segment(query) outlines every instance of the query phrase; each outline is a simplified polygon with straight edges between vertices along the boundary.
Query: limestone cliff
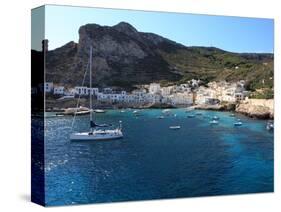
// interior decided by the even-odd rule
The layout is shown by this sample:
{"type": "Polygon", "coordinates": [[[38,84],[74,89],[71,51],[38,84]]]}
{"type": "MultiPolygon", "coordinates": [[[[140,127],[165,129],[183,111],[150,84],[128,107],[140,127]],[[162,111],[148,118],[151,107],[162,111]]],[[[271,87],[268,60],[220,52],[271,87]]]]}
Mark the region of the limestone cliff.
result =
{"type": "Polygon", "coordinates": [[[242,102],[236,106],[236,112],[238,112],[254,118],[263,118],[265,119],[270,118],[274,118],[274,103],[273,99],[265,100],[267,99],[249,99],[242,102]]]}

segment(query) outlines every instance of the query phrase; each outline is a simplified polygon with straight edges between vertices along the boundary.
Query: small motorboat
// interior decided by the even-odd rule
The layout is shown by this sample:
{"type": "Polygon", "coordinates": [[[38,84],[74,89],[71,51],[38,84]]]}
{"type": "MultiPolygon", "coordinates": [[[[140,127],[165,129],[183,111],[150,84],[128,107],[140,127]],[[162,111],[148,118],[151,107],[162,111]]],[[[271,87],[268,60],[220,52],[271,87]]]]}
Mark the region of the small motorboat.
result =
{"type": "Polygon", "coordinates": [[[171,109],[166,109],[162,110],[163,113],[167,113],[171,112],[171,109]]]}
{"type": "Polygon", "coordinates": [[[188,112],[194,110],[194,108],[193,107],[189,107],[185,109],[187,110],[184,112],[188,112]]]}
{"type": "Polygon", "coordinates": [[[194,114],[190,114],[186,117],[190,118],[194,118],[196,116],[194,114]]]}
{"type": "Polygon", "coordinates": [[[204,114],[201,112],[197,112],[196,115],[200,116],[200,115],[204,114]]]}
{"type": "Polygon", "coordinates": [[[219,120],[220,118],[217,116],[215,116],[211,119],[215,120],[219,120]]]}
{"type": "Polygon", "coordinates": [[[85,115],[90,114],[90,113],[92,110],[86,107],[79,106],[81,107],[73,108],[67,108],[63,110],[65,111],[61,112],[55,114],[58,115],[73,115],[71,116],[80,115],[85,115]]]}
{"type": "Polygon", "coordinates": [[[179,126],[171,126],[168,128],[175,130],[182,128],[179,126]]]}
{"type": "Polygon", "coordinates": [[[235,115],[236,114],[232,113],[231,112],[230,117],[235,117],[235,115]]]}
{"type": "Polygon", "coordinates": [[[240,121],[238,121],[234,123],[234,126],[242,126],[243,123],[240,121]]]}
{"type": "Polygon", "coordinates": [[[162,113],[166,115],[167,116],[173,115],[172,114],[171,109],[166,109],[162,110],[162,113]]]}
{"type": "Polygon", "coordinates": [[[273,131],[274,129],[274,125],[273,121],[269,121],[268,123],[267,121],[266,129],[269,131],[273,131]]]}
{"type": "Polygon", "coordinates": [[[105,110],[99,109],[94,110],[95,113],[105,113],[105,110]]]}
{"type": "Polygon", "coordinates": [[[160,119],[164,119],[164,116],[159,116],[156,118],[160,119]]]}
{"type": "Polygon", "coordinates": [[[217,125],[219,122],[216,120],[211,120],[209,123],[212,125],[217,125]]]}

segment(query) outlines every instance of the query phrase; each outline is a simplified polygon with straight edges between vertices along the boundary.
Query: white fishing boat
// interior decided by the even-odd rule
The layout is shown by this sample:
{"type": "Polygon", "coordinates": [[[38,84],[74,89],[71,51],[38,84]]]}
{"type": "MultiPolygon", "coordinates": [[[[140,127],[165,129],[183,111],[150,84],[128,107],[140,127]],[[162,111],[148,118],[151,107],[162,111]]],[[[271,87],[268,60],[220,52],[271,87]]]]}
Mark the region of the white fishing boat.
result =
{"type": "Polygon", "coordinates": [[[220,123],[216,120],[211,120],[209,123],[212,125],[216,125],[220,123]]]}
{"type": "Polygon", "coordinates": [[[95,113],[105,113],[105,110],[99,109],[94,110],[95,113]]]}
{"type": "Polygon", "coordinates": [[[171,126],[168,128],[175,130],[182,128],[179,126],[171,126]]]}
{"type": "Polygon", "coordinates": [[[186,117],[190,118],[194,118],[196,116],[194,114],[190,114],[186,117]]]}
{"type": "Polygon", "coordinates": [[[274,129],[274,125],[273,121],[268,121],[266,127],[267,130],[269,131],[273,131],[274,129]]]}
{"type": "Polygon", "coordinates": [[[234,126],[242,126],[243,123],[240,121],[238,121],[234,123],[234,126]]]}
{"type": "MultiPolygon", "coordinates": [[[[75,132],[70,135],[70,140],[73,141],[98,141],[107,140],[118,139],[123,137],[122,128],[122,123],[120,120],[119,124],[119,127],[118,127],[114,129],[107,129],[113,125],[107,124],[96,124],[94,121],[92,106],[92,94],[90,94],[90,127],[89,131],[85,132],[75,132]]],[[[89,64],[89,69],[90,75],[89,73],[90,88],[92,88],[92,47],[90,47],[89,64]]],[[[77,114],[75,113],[72,124],[72,129],[75,121],[75,118],[77,114]]],[[[79,96],[77,105],[78,107],[80,97],[79,96]]]]}
{"type": "Polygon", "coordinates": [[[171,109],[166,109],[162,110],[163,113],[167,113],[171,112],[171,109]]]}
{"type": "Polygon", "coordinates": [[[69,115],[73,116],[78,115],[76,116],[81,115],[85,115],[90,114],[90,110],[89,108],[80,106],[81,107],[71,108],[67,108],[63,110],[65,111],[61,112],[55,114],[58,115],[69,115]]]}
{"type": "Polygon", "coordinates": [[[217,116],[215,116],[211,119],[215,120],[219,120],[220,118],[217,116]]]}
{"type": "Polygon", "coordinates": [[[187,107],[185,112],[189,112],[194,110],[194,107],[187,107]]]}

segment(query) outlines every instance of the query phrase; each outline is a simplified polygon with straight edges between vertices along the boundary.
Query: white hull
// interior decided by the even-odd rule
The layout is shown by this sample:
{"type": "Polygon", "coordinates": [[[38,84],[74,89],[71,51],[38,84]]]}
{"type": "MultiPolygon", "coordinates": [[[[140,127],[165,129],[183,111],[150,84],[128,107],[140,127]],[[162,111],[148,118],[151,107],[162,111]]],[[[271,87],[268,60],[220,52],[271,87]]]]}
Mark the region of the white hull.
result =
{"type": "Polygon", "coordinates": [[[235,125],[233,126],[242,126],[242,122],[237,122],[233,124],[235,125]]]}
{"type": "Polygon", "coordinates": [[[70,140],[73,141],[94,141],[105,140],[109,140],[118,139],[123,137],[121,130],[117,129],[115,130],[94,130],[93,133],[85,132],[78,133],[74,133],[70,135],[70,140]]]}
{"type": "Polygon", "coordinates": [[[179,126],[170,126],[169,128],[173,130],[176,130],[182,128],[179,126]]]}
{"type": "Polygon", "coordinates": [[[208,122],[212,125],[217,125],[219,122],[215,120],[208,122]]]}

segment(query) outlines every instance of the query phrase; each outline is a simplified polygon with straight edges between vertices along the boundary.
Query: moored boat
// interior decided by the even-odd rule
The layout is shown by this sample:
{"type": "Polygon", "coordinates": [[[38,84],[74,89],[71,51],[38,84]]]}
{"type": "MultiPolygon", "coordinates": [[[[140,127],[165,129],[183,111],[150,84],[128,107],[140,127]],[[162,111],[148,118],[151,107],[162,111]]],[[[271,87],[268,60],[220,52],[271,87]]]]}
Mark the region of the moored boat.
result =
{"type": "MultiPolygon", "coordinates": [[[[75,132],[70,134],[70,140],[73,141],[94,141],[107,140],[118,139],[123,137],[121,120],[120,122],[119,120],[119,127],[118,127],[114,129],[107,129],[112,125],[108,124],[96,124],[94,121],[93,115],[94,111],[92,109],[93,105],[92,104],[92,92],[90,95],[90,110],[88,110],[90,114],[90,127],[89,131],[85,132],[75,132]]],[[[89,69],[90,75],[89,73],[90,88],[92,88],[92,47],[90,47],[89,62],[89,69]]],[[[74,114],[74,116],[72,124],[72,129],[74,124],[76,115],[78,115],[76,110],[74,114]]],[[[104,111],[98,110],[95,111],[102,112],[104,111]]],[[[80,95],[79,98],[80,100],[80,95]]]]}
{"type": "Polygon", "coordinates": [[[94,110],[95,113],[105,113],[105,110],[99,109],[94,110]]]}
{"type": "Polygon", "coordinates": [[[238,121],[234,123],[234,126],[242,126],[243,123],[240,121],[238,121]]]}
{"type": "Polygon", "coordinates": [[[211,119],[215,120],[219,120],[220,118],[217,116],[215,116],[211,119]]]}
{"type": "Polygon", "coordinates": [[[212,125],[216,125],[220,123],[216,120],[211,120],[209,123],[212,125]]]}
{"type": "Polygon", "coordinates": [[[269,131],[273,131],[274,129],[274,125],[273,121],[268,121],[266,127],[267,130],[269,131]]]}
{"type": "Polygon", "coordinates": [[[178,126],[170,126],[169,128],[174,130],[178,129],[182,128],[181,127],[177,125],[178,126]]]}

